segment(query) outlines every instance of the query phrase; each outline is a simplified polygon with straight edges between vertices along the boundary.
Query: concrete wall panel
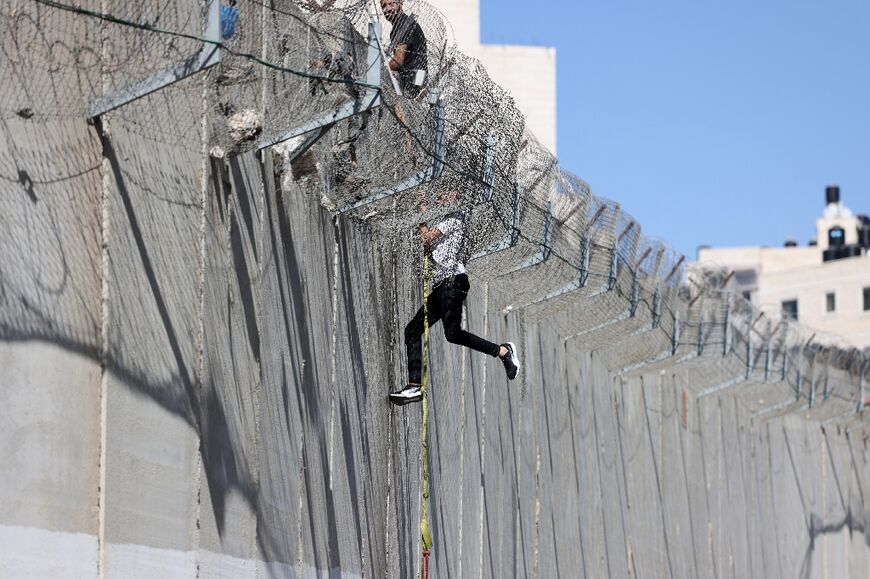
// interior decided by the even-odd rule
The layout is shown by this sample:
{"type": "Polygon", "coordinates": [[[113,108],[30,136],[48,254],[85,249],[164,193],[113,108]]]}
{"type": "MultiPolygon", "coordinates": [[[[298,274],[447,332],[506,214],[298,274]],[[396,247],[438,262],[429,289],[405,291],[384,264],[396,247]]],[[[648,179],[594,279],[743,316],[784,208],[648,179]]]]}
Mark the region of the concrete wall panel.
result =
{"type": "Polygon", "coordinates": [[[200,414],[199,401],[200,235],[201,161],[195,154],[170,150],[127,129],[123,123],[115,123],[102,136],[103,153],[107,160],[109,235],[107,345],[105,503],[105,573],[107,577],[154,576],[172,570],[170,576],[187,577],[195,574],[195,558],[186,554],[196,545],[197,484],[200,459],[197,426],[200,414]]]}
{"type": "MultiPolygon", "coordinates": [[[[99,499],[101,363],[101,278],[100,145],[93,130],[82,122],[57,121],[41,125],[17,119],[0,121],[0,346],[0,401],[7,417],[0,426],[0,450],[5,464],[0,477],[0,521],[11,528],[28,527],[74,534],[71,544],[78,544],[81,537],[97,535],[99,499]]],[[[0,551],[0,559],[22,560],[27,550],[16,553],[9,542],[0,551]]],[[[94,559],[97,551],[85,549],[75,554],[82,562],[94,559]]],[[[52,543],[62,547],[62,535],[53,535],[52,543]]]]}

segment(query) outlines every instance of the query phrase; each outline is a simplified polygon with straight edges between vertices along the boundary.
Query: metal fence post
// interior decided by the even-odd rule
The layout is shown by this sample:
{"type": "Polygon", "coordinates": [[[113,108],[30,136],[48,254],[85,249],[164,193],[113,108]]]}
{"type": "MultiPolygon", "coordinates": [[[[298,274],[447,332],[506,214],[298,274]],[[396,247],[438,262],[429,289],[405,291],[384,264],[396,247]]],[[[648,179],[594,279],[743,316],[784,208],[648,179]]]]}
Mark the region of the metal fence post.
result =
{"type": "Polygon", "coordinates": [[[731,321],[732,312],[731,311],[730,298],[725,313],[723,336],[724,334],[723,356],[727,356],[731,352],[732,344],[732,333],[733,331],[731,321]]]}
{"type": "Polygon", "coordinates": [[[483,183],[480,200],[482,202],[487,202],[491,200],[494,191],[495,183],[495,155],[498,142],[498,136],[494,133],[489,133],[487,139],[482,179],[483,183]]]}

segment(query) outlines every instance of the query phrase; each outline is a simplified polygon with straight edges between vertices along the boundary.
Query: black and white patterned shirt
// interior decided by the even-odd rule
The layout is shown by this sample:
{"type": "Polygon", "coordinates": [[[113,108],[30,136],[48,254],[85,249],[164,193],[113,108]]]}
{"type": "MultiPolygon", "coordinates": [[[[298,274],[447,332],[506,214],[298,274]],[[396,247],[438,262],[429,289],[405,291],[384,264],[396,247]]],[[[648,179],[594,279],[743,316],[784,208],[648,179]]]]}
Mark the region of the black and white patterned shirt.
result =
{"type": "Polygon", "coordinates": [[[442,233],[434,244],[432,250],[432,257],[435,267],[435,276],[432,283],[436,284],[454,276],[467,273],[463,262],[462,264],[465,236],[465,215],[460,212],[450,215],[435,226],[442,233]]]}

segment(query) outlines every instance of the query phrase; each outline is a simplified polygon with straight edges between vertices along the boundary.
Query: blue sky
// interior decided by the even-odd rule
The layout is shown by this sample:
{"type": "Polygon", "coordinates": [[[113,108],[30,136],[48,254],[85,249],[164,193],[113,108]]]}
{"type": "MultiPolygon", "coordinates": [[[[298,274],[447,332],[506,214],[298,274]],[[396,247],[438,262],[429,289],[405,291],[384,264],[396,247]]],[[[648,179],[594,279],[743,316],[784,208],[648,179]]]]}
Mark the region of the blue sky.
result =
{"type": "Polygon", "coordinates": [[[558,67],[558,156],[563,167],[586,179],[597,193],[616,200],[639,221],[648,235],[664,239],[692,259],[698,246],[780,245],[788,237],[805,245],[814,235],[814,222],[823,209],[825,185],[839,183],[844,203],[858,213],[870,213],[870,0],[557,0],[553,1],[481,0],[482,42],[556,46],[558,67]]]}

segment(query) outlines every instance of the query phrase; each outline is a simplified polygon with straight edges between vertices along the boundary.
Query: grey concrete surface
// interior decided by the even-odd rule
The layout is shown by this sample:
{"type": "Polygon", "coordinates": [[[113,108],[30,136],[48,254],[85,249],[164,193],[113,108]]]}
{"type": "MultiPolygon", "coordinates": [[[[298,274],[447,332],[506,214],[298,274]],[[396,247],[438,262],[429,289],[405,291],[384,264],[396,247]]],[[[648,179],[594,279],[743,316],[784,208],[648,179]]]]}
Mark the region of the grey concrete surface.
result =
{"type": "MultiPolygon", "coordinates": [[[[0,119],[0,404],[5,418],[0,425],[0,578],[412,578],[421,572],[421,407],[391,408],[385,396],[405,381],[403,327],[420,304],[420,256],[410,231],[403,245],[366,222],[338,218],[320,205],[316,187],[288,179],[271,153],[208,156],[208,131],[214,118],[202,78],[188,80],[110,115],[101,122],[0,119]]],[[[670,343],[661,327],[654,328],[646,305],[633,317],[615,320],[628,307],[624,294],[599,291],[609,263],[595,255],[595,284],[532,312],[504,307],[528,297],[523,276],[545,275],[536,268],[487,284],[473,274],[464,316],[468,329],[497,342],[510,340],[519,345],[523,368],[517,381],[507,382],[500,361],[448,344],[439,325],[431,330],[429,453],[432,578],[870,578],[870,454],[866,414],[856,414],[848,391],[808,406],[806,375],[801,378],[803,398],[793,400],[789,384],[718,344],[670,343]]]]}
{"type": "Polygon", "coordinates": [[[101,228],[100,148],[95,134],[84,122],[53,122],[38,126],[22,120],[1,120],[0,125],[0,315],[0,406],[4,417],[0,424],[0,455],[3,465],[0,475],[0,577],[53,576],[82,576],[92,571],[98,557],[101,420],[100,316],[101,274],[100,232],[101,228]]]}
{"type": "MultiPolygon", "coordinates": [[[[419,297],[419,281],[407,275],[410,255],[396,255],[363,225],[337,220],[295,184],[281,189],[272,165],[252,155],[204,160],[194,144],[169,150],[116,119],[98,129],[81,125],[70,134],[88,144],[97,174],[32,190],[13,180],[21,166],[13,163],[33,134],[7,124],[4,207],[17,214],[4,231],[4,262],[14,270],[4,277],[3,402],[15,418],[3,426],[4,458],[17,468],[4,470],[2,529],[16,539],[0,550],[3,570],[16,577],[44,568],[27,542],[46,541],[75,577],[414,577],[420,570],[420,407],[390,408],[386,392],[401,383],[404,366],[401,332],[419,297]],[[22,244],[22,222],[43,237],[52,229],[62,245],[22,244]],[[45,283],[54,276],[69,276],[59,292],[45,283]],[[90,549],[71,553],[76,540],[90,549]]],[[[731,391],[699,397],[696,376],[716,360],[620,376],[584,339],[566,338],[548,323],[502,312],[498,285],[474,284],[465,310],[469,329],[497,341],[511,339],[520,345],[524,369],[518,381],[508,383],[499,362],[446,343],[439,325],[431,331],[430,437],[432,577],[867,577],[867,437],[863,429],[825,428],[801,415],[761,420],[731,391]]]]}
{"type": "MultiPolygon", "coordinates": [[[[52,190],[6,187],[9,223],[44,235],[52,227],[63,242],[55,254],[48,245],[21,244],[25,231],[7,231],[3,248],[15,275],[4,276],[3,401],[16,419],[4,423],[4,455],[13,466],[3,477],[3,532],[18,539],[59,543],[55,556],[92,567],[69,577],[415,577],[420,571],[420,407],[390,408],[384,394],[402,381],[402,328],[419,296],[418,282],[372,231],[330,215],[299,187],[277,188],[273,167],[252,155],[204,161],[194,145],[170,151],[117,120],[97,131],[81,125],[79,135],[105,158],[99,174],[83,178],[83,199],[54,183],[52,190]],[[70,296],[45,286],[65,258],[70,296]],[[91,537],[86,553],[69,553],[78,537],[91,537]],[[51,224],[51,214],[72,222],[51,224]],[[44,306],[30,314],[25,302],[44,306]]],[[[497,341],[512,339],[522,347],[523,375],[509,384],[498,361],[448,344],[437,325],[431,333],[430,511],[435,544],[430,565],[435,577],[861,577],[867,575],[865,431],[824,428],[800,415],[761,421],[731,392],[698,397],[695,377],[709,363],[620,377],[584,339],[567,339],[546,322],[501,313],[499,287],[474,284],[466,309],[468,328],[497,341]]],[[[0,551],[9,576],[31,576],[43,563],[10,546],[0,551]]],[[[5,160],[22,155],[20,129],[7,125],[5,160]]],[[[19,170],[7,162],[8,180],[19,170]]]]}

